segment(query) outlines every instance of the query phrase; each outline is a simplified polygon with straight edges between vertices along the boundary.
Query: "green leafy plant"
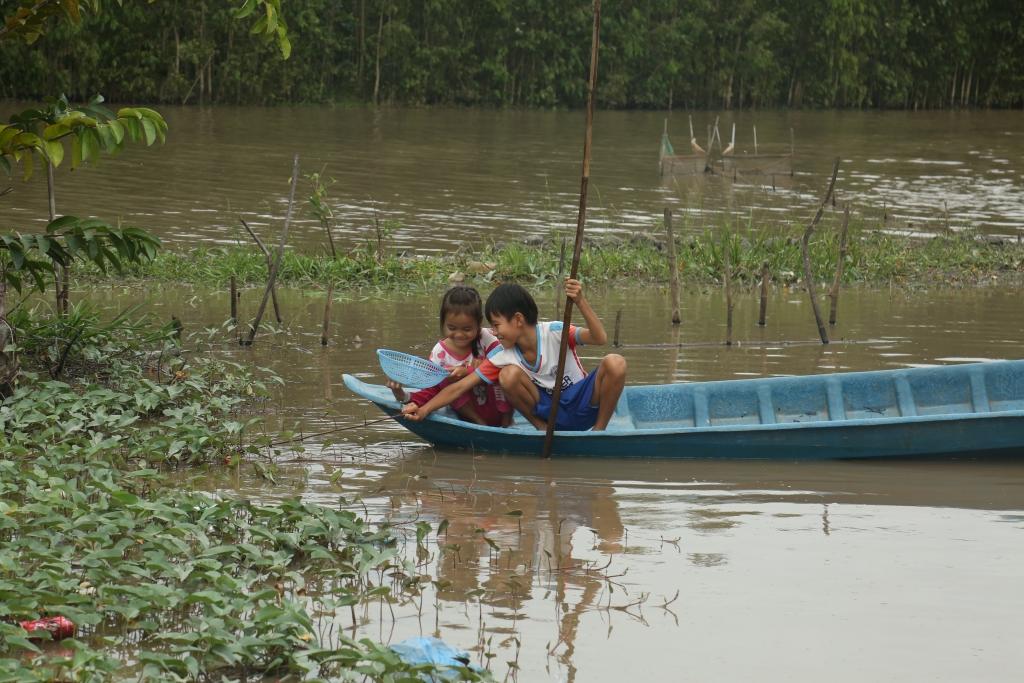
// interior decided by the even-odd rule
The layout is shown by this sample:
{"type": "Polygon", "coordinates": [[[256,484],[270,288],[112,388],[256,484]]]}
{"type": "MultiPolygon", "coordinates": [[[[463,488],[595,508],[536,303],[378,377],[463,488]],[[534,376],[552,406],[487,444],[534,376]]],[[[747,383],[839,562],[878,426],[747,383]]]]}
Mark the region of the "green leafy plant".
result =
{"type": "Polygon", "coordinates": [[[73,107],[64,96],[48,98],[43,107],[26,109],[10,117],[9,123],[0,125],[0,167],[10,172],[14,164],[21,163],[25,179],[31,178],[34,168],[34,159],[38,156],[49,167],[58,167],[66,157],[64,143],[70,140],[71,152],[71,167],[75,168],[82,163],[97,161],[102,153],[112,154],[122,149],[127,141],[144,142],[148,145],[166,140],[167,124],[159,112],[143,107],[124,107],[115,113],[102,106],[104,99],[100,94],[81,107],[73,107]]]}
{"type": "Polygon", "coordinates": [[[16,232],[0,235],[0,250],[6,253],[0,261],[0,276],[5,284],[21,292],[26,277],[30,278],[34,288],[40,292],[45,291],[44,276],[52,272],[54,265],[66,267],[76,260],[90,262],[105,273],[109,267],[121,274],[125,262],[140,263],[153,260],[160,246],[160,240],[141,229],[128,227],[118,228],[96,219],[82,219],[72,216],[64,216],[51,222],[43,234],[23,234],[16,232]]]}

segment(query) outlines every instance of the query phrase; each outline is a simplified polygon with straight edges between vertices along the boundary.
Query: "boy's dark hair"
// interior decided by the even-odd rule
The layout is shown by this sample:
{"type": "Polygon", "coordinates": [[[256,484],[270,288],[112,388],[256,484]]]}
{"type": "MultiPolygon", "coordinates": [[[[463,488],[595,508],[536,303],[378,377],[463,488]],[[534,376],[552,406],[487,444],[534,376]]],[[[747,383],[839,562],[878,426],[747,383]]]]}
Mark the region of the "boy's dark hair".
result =
{"type": "MultiPolygon", "coordinates": [[[[476,289],[470,286],[456,285],[447,290],[442,299],[439,318],[439,324],[442,336],[445,336],[445,322],[448,316],[454,313],[461,313],[469,315],[476,323],[479,329],[482,325],[483,318],[481,298],[476,289]]],[[[474,355],[478,353],[480,344],[481,330],[479,330],[472,346],[474,355]]]]}
{"type": "Polygon", "coordinates": [[[491,323],[494,315],[499,315],[509,320],[517,313],[521,313],[528,324],[536,325],[538,321],[538,306],[527,290],[518,284],[507,283],[498,286],[489,296],[485,305],[485,315],[491,323]]]}

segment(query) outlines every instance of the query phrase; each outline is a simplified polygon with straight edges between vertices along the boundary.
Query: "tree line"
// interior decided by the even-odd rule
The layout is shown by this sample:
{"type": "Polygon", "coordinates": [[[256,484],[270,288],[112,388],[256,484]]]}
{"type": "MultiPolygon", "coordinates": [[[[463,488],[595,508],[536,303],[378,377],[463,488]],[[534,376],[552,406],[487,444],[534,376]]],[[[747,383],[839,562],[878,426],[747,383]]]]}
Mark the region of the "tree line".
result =
{"type": "MultiPolygon", "coordinates": [[[[282,60],[279,48],[234,19],[240,0],[163,0],[112,3],[101,12],[85,16],[80,24],[62,23],[30,46],[18,41],[0,41],[0,98],[36,99],[62,92],[79,101],[101,91],[109,100],[162,103],[271,104],[335,102],[514,107],[570,107],[583,105],[588,61],[591,2],[580,0],[281,0],[281,12],[291,44],[291,58],[282,60]]],[[[621,0],[603,3],[598,102],[604,108],[939,108],[1024,106],[1024,27],[1016,0],[621,0]]],[[[0,0],[0,14],[9,17],[20,0],[0,0]]]]}

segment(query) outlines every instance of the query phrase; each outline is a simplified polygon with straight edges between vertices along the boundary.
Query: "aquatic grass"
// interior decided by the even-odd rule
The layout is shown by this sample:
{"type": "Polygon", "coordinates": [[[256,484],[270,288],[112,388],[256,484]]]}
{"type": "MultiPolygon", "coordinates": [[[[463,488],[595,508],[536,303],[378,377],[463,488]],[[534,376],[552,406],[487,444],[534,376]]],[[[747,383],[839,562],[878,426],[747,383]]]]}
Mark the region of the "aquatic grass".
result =
{"type": "MultiPolygon", "coordinates": [[[[557,240],[532,240],[480,245],[477,249],[439,256],[379,255],[371,243],[334,258],[324,253],[305,254],[291,249],[285,253],[278,281],[289,285],[318,287],[396,289],[444,285],[455,272],[478,281],[518,281],[537,285],[557,277],[560,246],[557,240]]],[[[931,237],[896,234],[872,229],[860,218],[850,224],[846,267],[843,280],[845,284],[886,285],[893,281],[932,285],[938,282],[957,284],[978,282],[1008,273],[1024,273],[1024,246],[1018,241],[995,240],[968,230],[931,237]]],[[[758,281],[762,264],[767,262],[775,281],[794,282],[802,271],[799,225],[772,224],[761,227],[749,220],[745,223],[730,221],[700,231],[676,234],[681,282],[697,286],[722,283],[723,249],[728,247],[735,280],[748,284],[758,281]]],[[[666,282],[669,276],[664,231],[660,221],[645,232],[587,238],[581,256],[581,275],[591,283],[629,282],[642,283],[666,282]]],[[[128,266],[126,277],[222,286],[233,276],[239,284],[262,285],[268,278],[265,260],[255,249],[214,247],[183,252],[163,251],[151,263],[128,266]]],[[[838,255],[838,216],[831,216],[815,234],[809,248],[815,279],[832,280],[838,255]]],[[[117,276],[79,268],[81,282],[107,281],[117,276]]]]}

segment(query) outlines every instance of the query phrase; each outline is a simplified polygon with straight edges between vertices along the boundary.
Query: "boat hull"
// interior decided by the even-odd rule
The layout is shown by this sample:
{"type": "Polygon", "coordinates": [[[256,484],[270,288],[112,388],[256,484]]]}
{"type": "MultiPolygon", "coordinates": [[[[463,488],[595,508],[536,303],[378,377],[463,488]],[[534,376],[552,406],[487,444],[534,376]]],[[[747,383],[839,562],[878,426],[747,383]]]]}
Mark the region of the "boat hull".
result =
{"type": "MultiPolygon", "coordinates": [[[[822,375],[803,378],[777,378],[628,388],[607,432],[556,432],[552,454],[561,457],[663,458],[809,460],[877,458],[1024,457],[1024,361],[1005,362],[877,372],[822,375]]],[[[476,426],[451,417],[435,415],[423,422],[399,421],[405,428],[437,447],[492,453],[540,455],[544,434],[523,423],[507,429],[476,426]]],[[[392,416],[400,410],[386,389],[345,375],[345,384],[392,416]]]]}

